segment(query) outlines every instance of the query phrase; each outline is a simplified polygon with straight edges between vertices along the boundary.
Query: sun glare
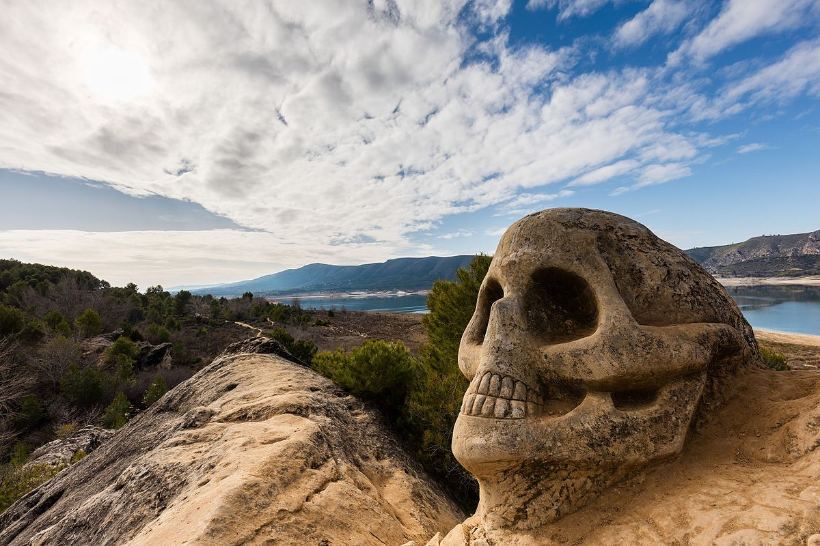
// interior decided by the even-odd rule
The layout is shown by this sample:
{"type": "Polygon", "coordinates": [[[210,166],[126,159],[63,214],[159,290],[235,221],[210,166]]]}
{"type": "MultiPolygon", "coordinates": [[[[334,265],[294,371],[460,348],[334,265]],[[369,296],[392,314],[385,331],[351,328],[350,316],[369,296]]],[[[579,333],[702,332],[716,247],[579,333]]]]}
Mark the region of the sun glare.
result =
{"type": "Polygon", "coordinates": [[[152,87],[153,83],[149,69],[143,58],[130,52],[115,48],[96,49],[89,57],[86,68],[86,84],[95,95],[102,99],[110,101],[127,101],[149,93],[152,87]]]}

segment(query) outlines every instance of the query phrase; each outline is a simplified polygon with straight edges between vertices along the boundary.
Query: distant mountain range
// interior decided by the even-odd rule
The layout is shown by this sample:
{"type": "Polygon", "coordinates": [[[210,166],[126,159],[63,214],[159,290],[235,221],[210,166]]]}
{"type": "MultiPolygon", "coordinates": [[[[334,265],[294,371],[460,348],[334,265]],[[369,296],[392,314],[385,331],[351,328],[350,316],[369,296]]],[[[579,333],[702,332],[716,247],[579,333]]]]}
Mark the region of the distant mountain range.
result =
{"type": "Polygon", "coordinates": [[[698,262],[713,275],[721,277],[792,277],[814,275],[820,275],[820,230],[808,233],[785,235],[766,235],[752,238],[744,242],[721,246],[693,248],[685,252],[698,262]]]}
{"type": "MultiPolygon", "coordinates": [[[[426,290],[438,279],[453,279],[458,268],[467,266],[472,258],[471,254],[447,257],[399,258],[384,262],[352,266],[341,266],[316,263],[236,283],[189,289],[196,294],[211,294],[215,296],[236,296],[246,292],[257,294],[278,294],[318,292],[380,291],[403,291],[426,290]]],[[[684,251],[714,275],[725,277],[766,277],[820,275],[820,230],[809,233],[755,237],[744,242],[720,246],[694,248],[684,251]]]]}
{"type": "Polygon", "coordinates": [[[353,266],[340,266],[317,263],[264,276],[251,280],[228,284],[190,289],[194,294],[211,294],[215,296],[234,296],[249,292],[256,294],[367,291],[391,290],[412,291],[429,289],[436,280],[443,279],[449,280],[453,279],[458,268],[466,266],[472,261],[473,255],[461,255],[448,257],[402,258],[392,259],[382,263],[376,263],[353,266]]]}

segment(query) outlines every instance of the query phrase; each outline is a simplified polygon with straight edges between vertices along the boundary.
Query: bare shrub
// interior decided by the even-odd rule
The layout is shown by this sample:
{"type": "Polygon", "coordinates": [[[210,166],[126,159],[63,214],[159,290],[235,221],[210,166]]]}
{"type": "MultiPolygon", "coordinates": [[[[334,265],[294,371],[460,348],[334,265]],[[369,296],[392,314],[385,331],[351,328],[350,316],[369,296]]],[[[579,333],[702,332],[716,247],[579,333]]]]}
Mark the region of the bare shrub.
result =
{"type": "Polygon", "coordinates": [[[29,374],[22,370],[19,362],[15,354],[14,347],[8,340],[4,339],[0,341],[0,417],[0,452],[4,452],[16,435],[13,425],[14,420],[17,415],[17,404],[20,399],[27,394],[33,382],[29,374]]]}
{"type": "Polygon", "coordinates": [[[43,381],[51,384],[52,388],[56,391],[59,387],[60,380],[68,369],[70,365],[79,363],[82,355],[80,344],[75,341],[62,336],[55,336],[46,340],[38,350],[31,363],[32,367],[43,381]]]}

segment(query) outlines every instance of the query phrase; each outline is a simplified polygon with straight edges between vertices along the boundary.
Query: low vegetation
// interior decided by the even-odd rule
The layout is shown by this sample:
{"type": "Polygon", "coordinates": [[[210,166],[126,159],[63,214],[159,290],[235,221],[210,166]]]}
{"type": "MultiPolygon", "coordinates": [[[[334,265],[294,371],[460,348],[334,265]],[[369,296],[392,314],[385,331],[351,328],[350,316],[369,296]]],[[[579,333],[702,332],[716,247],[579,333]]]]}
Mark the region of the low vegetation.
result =
{"type": "Polygon", "coordinates": [[[328,327],[336,314],[331,311],[318,315],[297,306],[270,302],[247,293],[236,299],[195,296],[183,290],[173,295],[158,285],[140,293],[134,284],[115,288],[85,272],[0,260],[0,409],[6,417],[0,424],[0,502],[9,503],[60,470],[23,466],[28,452],[57,437],[68,437],[87,423],[117,429],[219,353],[228,343],[248,337],[248,330],[233,323],[249,323],[282,344],[293,356],[382,410],[411,453],[467,505],[476,498],[475,483],[453,458],[450,449],[451,433],[467,383],[456,366],[459,338],[473,311],[479,287],[489,264],[489,257],[478,256],[469,267],[459,270],[456,281],[437,281],[428,297],[429,314],[423,320],[429,343],[415,357],[401,342],[371,340],[350,351],[317,352],[316,344],[295,334],[307,328],[328,327]],[[165,343],[171,363],[147,362],[149,353],[165,343]]]}
{"type": "Polygon", "coordinates": [[[301,362],[309,365],[313,360],[317,352],[317,346],[309,340],[296,339],[282,327],[275,327],[275,328],[263,331],[264,335],[281,343],[288,351],[292,355],[301,362]]]}
{"type": "Polygon", "coordinates": [[[786,371],[790,369],[787,363],[786,357],[782,354],[773,349],[761,346],[760,349],[761,357],[768,368],[778,371],[786,371]]]}
{"type": "Polygon", "coordinates": [[[249,321],[269,327],[269,334],[279,340],[299,359],[310,364],[317,347],[309,341],[292,338],[281,325],[310,326],[316,318],[298,307],[272,303],[248,293],[236,299],[195,296],[185,290],[173,294],[156,285],[140,292],[134,284],[116,288],[86,272],[0,259],[0,452],[0,503],[7,503],[51,475],[51,470],[24,467],[20,456],[55,438],[66,438],[88,423],[116,429],[162,397],[164,393],[208,363],[230,343],[247,338],[248,331],[234,322],[249,321]],[[151,361],[152,350],[159,356],[151,361]]]}
{"type": "Polygon", "coordinates": [[[481,283],[489,267],[490,257],[481,255],[475,257],[469,267],[458,270],[456,281],[436,281],[428,297],[427,303],[430,313],[422,319],[429,340],[418,358],[414,358],[403,344],[397,342],[369,341],[351,352],[320,352],[314,358],[312,367],[350,392],[374,403],[383,410],[394,428],[418,460],[466,506],[473,507],[477,499],[476,481],[455,461],[450,448],[453,428],[468,383],[458,368],[457,356],[461,335],[472,315],[481,283]]]}
{"type": "Polygon", "coordinates": [[[406,399],[418,373],[419,365],[405,345],[400,342],[390,342],[378,340],[370,340],[350,352],[336,351],[318,353],[313,360],[313,368],[350,392],[366,400],[375,401],[395,423],[406,418],[406,399]]]}
{"type": "Polygon", "coordinates": [[[68,465],[53,466],[49,465],[30,465],[25,467],[20,464],[14,464],[8,463],[0,467],[0,513],[18,499],[36,487],[50,479],[68,465]]]}

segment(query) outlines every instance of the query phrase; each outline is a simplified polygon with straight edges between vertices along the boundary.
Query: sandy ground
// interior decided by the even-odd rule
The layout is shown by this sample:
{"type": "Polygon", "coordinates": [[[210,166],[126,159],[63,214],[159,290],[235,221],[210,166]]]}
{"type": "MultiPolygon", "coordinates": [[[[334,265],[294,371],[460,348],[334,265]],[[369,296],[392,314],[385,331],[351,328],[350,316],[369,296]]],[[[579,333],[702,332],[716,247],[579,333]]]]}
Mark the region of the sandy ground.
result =
{"type": "Polygon", "coordinates": [[[820,336],[779,332],[760,329],[755,329],[755,335],[760,346],[774,351],[784,355],[790,368],[795,370],[806,369],[820,369],[820,336]]]}
{"type": "Polygon", "coordinates": [[[820,286],[820,276],[808,276],[804,277],[743,277],[721,278],[716,278],[716,280],[725,286],[739,286],[762,285],[793,285],[816,286],[820,286]]]}
{"type": "Polygon", "coordinates": [[[820,347],[820,336],[816,335],[805,334],[784,332],[759,328],[755,328],[755,334],[758,341],[810,346],[811,347],[820,347]]]}

